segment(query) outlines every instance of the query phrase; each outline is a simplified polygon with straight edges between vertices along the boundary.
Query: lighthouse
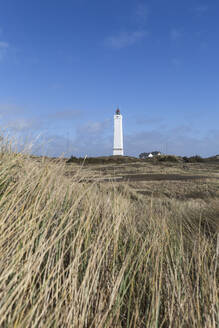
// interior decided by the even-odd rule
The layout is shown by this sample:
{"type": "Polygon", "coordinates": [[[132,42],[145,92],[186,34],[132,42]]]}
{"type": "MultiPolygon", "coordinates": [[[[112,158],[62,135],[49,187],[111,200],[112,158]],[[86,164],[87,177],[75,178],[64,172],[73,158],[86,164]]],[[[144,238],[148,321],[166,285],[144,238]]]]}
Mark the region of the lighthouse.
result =
{"type": "Polygon", "coordinates": [[[114,140],[113,155],[119,155],[123,156],[124,155],[123,150],[123,137],[122,120],[122,116],[119,109],[117,109],[115,114],[114,117],[114,140]]]}

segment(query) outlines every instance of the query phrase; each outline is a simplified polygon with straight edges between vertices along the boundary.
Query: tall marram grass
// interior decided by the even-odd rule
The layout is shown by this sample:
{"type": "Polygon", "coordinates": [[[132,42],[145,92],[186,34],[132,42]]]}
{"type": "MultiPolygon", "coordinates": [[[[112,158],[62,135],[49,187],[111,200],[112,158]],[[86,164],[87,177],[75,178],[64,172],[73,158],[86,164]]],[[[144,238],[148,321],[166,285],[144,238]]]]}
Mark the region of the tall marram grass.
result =
{"type": "Polygon", "coordinates": [[[1,154],[0,165],[0,328],[17,327],[145,327],[197,327],[216,328],[219,321],[218,282],[218,272],[216,252],[216,231],[211,221],[211,210],[194,201],[185,203],[174,200],[156,199],[148,199],[134,193],[125,185],[93,183],[84,183],[82,170],[78,170],[74,177],[68,179],[64,174],[64,166],[60,163],[36,162],[23,155],[6,152],[1,154]]]}

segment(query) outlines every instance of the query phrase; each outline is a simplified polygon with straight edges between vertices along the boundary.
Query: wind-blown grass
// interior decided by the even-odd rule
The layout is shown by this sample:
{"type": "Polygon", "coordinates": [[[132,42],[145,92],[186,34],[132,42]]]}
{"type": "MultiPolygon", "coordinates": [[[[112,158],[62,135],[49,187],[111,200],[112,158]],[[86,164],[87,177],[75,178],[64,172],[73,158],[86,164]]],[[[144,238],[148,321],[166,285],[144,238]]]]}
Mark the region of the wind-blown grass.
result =
{"type": "Polygon", "coordinates": [[[149,327],[197,327],[216,328],[219,321],[218,282],[218,272],[216,250],[216,229],[210,215],[218,212],[218,204],[208,211],[195,201],[188,203],[179,202],[175,200],[155,199],[148,200],[132,191],[125,185],[90,183],[83,182],[83,174],[80,169],[73,178],[67,178],[64,174],[64,166],[60,163],[37,163],[22,154],[2,153],[0,167],[0,327],[149,327]]]}

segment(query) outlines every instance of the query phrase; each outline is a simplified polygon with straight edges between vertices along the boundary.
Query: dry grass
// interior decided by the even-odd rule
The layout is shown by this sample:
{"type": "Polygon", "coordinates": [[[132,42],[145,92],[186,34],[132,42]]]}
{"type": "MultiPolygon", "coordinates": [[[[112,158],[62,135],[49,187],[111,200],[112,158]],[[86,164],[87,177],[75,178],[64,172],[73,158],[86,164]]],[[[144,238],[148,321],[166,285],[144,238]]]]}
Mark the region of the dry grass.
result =
{"type": "Polygon", "coordinates": [[[145,197],[126,184],[106,183],[84,183],[84,175],[93,174],[79,168],[75,169],[76,174],[70,178],[65,176],[66,169],[63,163],[37,162],[20,154],[5,153],[1,155],[0,170],[0,313],[0,327],[123,327],[194,327],[217,328],[219,320],[218,283],[218,269],[216,251],[216,235],[219,210],[218,199],[212,198],[210,202],[200,199],[177,199],[169,197],[145,197]]]}

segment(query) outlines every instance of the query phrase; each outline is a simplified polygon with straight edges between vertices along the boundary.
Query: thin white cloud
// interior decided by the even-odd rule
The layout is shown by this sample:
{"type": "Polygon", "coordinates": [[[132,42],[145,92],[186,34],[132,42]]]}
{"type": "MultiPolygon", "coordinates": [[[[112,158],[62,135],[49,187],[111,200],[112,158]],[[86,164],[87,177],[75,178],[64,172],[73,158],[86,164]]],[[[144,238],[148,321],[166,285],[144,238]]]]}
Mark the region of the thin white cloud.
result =
{"type": "Polygon", "coordinates": [[[20,118],[9,122],[7,126],[8,129],[13,132],[24,132],[29,131],[36,128],[37,125],[39,128],[39,122],[36,122],[35,120],[23,118],[20,118]]]}
{"type": "Polygon", "coordinates": [[[171,28],[170,35],[171,40],[175,41],[179,39],[183,36],[183,33],[181,29],[173,28],[172,30],[171,28]]]}
{"type": "Polygon", "coordinates": [[[0,42],[0,61],[4,58],[9,47],[9,43],[1,41],[0,42]]]}
{"type": "Polygon", "coordinates": [[[24,113],[25,111],[25,109],[15,104],[9,104],[5,103],[7,104],[0,104],[0,115],[2,115],[6,117],[10,115],[14,115],[24,113]]]}
{"type": "Polygon", "coordinates": [[[60,90],[64,87],[63,86],[61,83],[55,83],[51,85],[50,88],[55,91],[60,90]]]}
{"type": "Polygon", "coordinates": [[[159,125],[164,122],[164,119],[160,117],[140,117],[136,119],[136,123],[139,125],[149,125],[147,124],[154,125],[159,125]]]}
{"type": "Polygon", "coordinates": [[[200,5],[194,8],[194,12],[198,15],[202,15],[206,13],[207,12],[209,8],[208,5],[203,5],[205,4],[201,5],[200,5]]]}
{"type": "Polygon", "coordinates": [[[111,122],[112,121],[108,119],[104,121],[89,122],[82,126],[77,130],[78,135],[81,137],[85,135],[89,135],[89,139],[88,137],[89,140],[91,136],[95,136],[102,133],[110,126],[111,122]]]}
{"type": "Polygon", "coordinates": [[[87,122],[76,129],[74,137],[67,137],[63,135],[57,135],[42,137],[39,141],[37,146],[36,153],[40,154],[42,151],[40,145],[42,143],[47,146],[43,148],[46,149],[46,155],[51,156],[59,156],[64,155],[68,157],[72,155],[77,156],[92,156],[111,155],[112,151],[112,135],[109,136],[109,132],[112,133],[112,120],[108,119],[102,121],[97,121],[87,122]]]}
{"type": "Polygon", "coordinates": [[[211,135],[209,133],[204,136],[200,138],[194,137],[192,128],[186,127],[180,127],[180,126],[172,130],[154,130],[146,132],[144,131],[130,135],[125,136],[124,140],[125,144],[124,147],[126,154],[138,156],[142,152],[149,152],[158,149],[165,153],[167,150],[167,153],[172,154],[184,156],[200,155],[205,157],[214,155],[218,153],[218,149],[219,145],[218,137],[219,131],[213,131],[211,135]]]}
{"type": "Polygon", "coordinates": [[[48,118],[50,120],[69,121],[67,120],[75,119],[81,116],[82,116],[83,112],[79,110],[67,109],[65,110],[57,111],[49,115],[48,118]]]}
{"type": "Polygon", "coordinates": [[[149,10],[148,5],[141,3],[137,5],[136,4],[133,14],[130,18],[133,22],[135,26],[131,31],[127,28],[114,35],[108,36],[105,40],[105,45],[112,48],[119,49],[131,46],[139,42],[145,38],[148,34],[148,32],[145,27],[146,24],[148,20],[149,14],[149,10]]]}
{"type": "Polygon", "coordinates": [[[43,116],[39,116],[35,115],[31,117],[28,108],[23,107],[15,104],[0,104],[0,126],[13,132],[19,132],[23,133],[31,130],[32,132],[39,131],[39,130],[44,131],[48,129],[48,125],[51,128],[53,124],[62,123],[68,122],[72,120],[76,120],[83,117],[84,112],[80,110],[68,109],[59,110],[43,116]]]}
{"type": "MultiPolygon", "coordinates": [[[[144,131],[126,135],[124,137],[124,144],[125,154],[137,156],[143,152],[149,152],[155,150],[159,150],[165,153],[174,154],[184,156],[200,155],[205,157],[214,155],[218,153],[219,141],[219,131],[213,131],[205,136],[198,137],[193,134],[193,129],[188,126],[179,126],[174,129],[154,129],[150,131],[144,131]]],[[[91,130],[78,129],[75,139],[67,139],[66,137],[57,135],[50,138],[49,137],[45,138],[44,143],[46,146],[48,156],[60,156],[64,153],[68,156],[96,156],[111,155],[113,146],[113,133],[105,134],[101,122],[93,122],[93,124],[89,123],[86,126],[91,130]]],[[[39,144],[39,153],[42,153],[42,140],[39,144]]]]}
{"type": "Polygon", "coordinates": [[[105,42],[106,45],[113,48],[120,49],[126,47],[131,46],[143,39],[148,35],[148,32],[144,30],[138,30],[140,31],[129,32],[131,33],[126,32],[122,32],[117,35],[108,37],[105,42]]]}
{"type": "Polygon", "coordinates": [[[35,117],[34,118],[30,117],[29,116],[27,108],[22,107],[15,104],[0,104],[0,124],[1,128],[3,128],[14,133],[21,133],[29,131],[34,131],[40,128],[42,128],[42,124],[41,120],[35,117]]]}
{"type": "Polygon", "coordinates": [[[136,18],[138,23],[142,25],[146,23],[148,19],[149,15],[149,10],[147,5],[143,4],[139,4],[137,7],[136,14],[136,18]]]}
{"type": "Polygon", "coordinates": [[[182,60],[176,57],[174,58],[172,58],[171,62],[174,67],[179,67],[180,66],[182,62],[180,61],[182,60]]]}
{"type": "MultiPolygon", "coordinates": [[[[22,115],[16,118],[17,115],[10,115],[8,122],[8,126],[12,134],[10,135],[23,137],[23,145],[29,144],[26,137],[29,135],[31,140],[42,131],[42,135],[35,144],[31,152],[39,154],[44,154],[50,156],[60,156],[65,153],[67,157],[73,155],[80,156],[92,156],[111,155],[113,144],[113,119],[108,119],[101,121],[95,121],[87,122],[75,129],[73,135],[68,137],[61,135],[51,135],[49,130],[42,130],[43,121],[26,117],[22,115]]],[[[151,129],[145,131],[143,126],[143,131],[139,131],[140,125],[137,132],[129,134],[125,134],[124,138],[125,148],[125,154],[138,156],[143,151],[149,152],[157,149],[163,152],[168,151],[168,153],[188,156],[196,154],[203,156],[210,156],[218,153],[219,141],[219,131],[206,131],[206,135],[199,135],[192,125],[181,125],[174,128],[165,127],[161,129],[160,125],[164,120],[161,118],[145,117],[144,122],[146,126],[145,129],[151,129]]]]}
{"type": "Polygon", "coordinates": [[[7,49],[9,46],[10,45],[6,42],[4,42],[0,41],[0,49],[7,49]]]}

